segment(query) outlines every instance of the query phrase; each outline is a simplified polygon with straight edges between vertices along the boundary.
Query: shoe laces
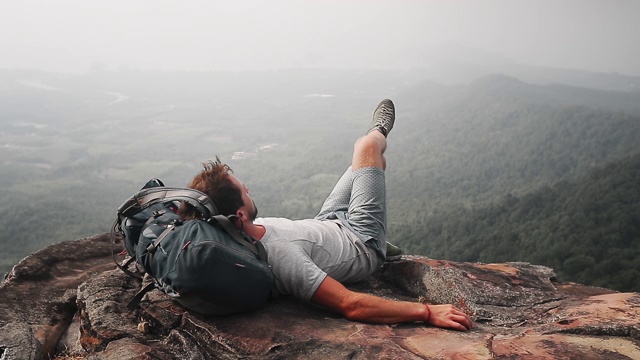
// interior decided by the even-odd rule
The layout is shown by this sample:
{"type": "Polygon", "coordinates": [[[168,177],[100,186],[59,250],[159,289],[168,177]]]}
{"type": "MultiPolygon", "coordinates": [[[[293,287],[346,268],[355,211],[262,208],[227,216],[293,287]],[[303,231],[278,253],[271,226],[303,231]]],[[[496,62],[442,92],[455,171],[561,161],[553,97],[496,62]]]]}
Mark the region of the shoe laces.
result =
{"type": "Polygon", "coordinates": [[[394,111],[390,108],[386,106],[382,106],[378,115],[377,123],[381,122],[385,124],[388,124],[392,122],[394,117],[394,111]]]}

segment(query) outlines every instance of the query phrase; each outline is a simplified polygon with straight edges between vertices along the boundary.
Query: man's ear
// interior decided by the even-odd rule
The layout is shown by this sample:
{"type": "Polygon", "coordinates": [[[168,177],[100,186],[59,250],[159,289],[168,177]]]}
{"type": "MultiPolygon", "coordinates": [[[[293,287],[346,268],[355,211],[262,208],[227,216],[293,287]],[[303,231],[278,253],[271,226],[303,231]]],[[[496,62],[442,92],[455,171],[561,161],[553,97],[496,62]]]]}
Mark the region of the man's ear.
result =
{"type": "Polygon", "coordinates": [[[239,210],[236,212],[236,216],[242,221],[245,221],[246,219],[246,215],[243,210],[239,210]]]}
{"type": "Polygon", "coordinates": [[[233,215],[228,216],[229,220],[231,221],[233,225],[236,229],[241,230],[243,227],[243,222],[240,216],[235,214],[233,215]]]}

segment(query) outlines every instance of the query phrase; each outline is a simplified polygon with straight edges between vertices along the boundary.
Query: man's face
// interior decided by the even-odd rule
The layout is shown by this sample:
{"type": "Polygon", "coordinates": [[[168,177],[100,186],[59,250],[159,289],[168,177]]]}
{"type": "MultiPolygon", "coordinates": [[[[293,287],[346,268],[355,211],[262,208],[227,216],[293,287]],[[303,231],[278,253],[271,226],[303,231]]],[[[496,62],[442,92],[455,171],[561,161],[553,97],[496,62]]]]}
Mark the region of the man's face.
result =
{"type": "Polygon", "coordinates": [[[248,218],[251,222],[257,218],[258,211],[257,207],[255,203],[249,194],[249,189],[240,181],[234,176],[230,174],[229,177],[232,182],[240,191],[242,195],[242,199],[244,204],[239,210],[244,211],[248,218]]]}

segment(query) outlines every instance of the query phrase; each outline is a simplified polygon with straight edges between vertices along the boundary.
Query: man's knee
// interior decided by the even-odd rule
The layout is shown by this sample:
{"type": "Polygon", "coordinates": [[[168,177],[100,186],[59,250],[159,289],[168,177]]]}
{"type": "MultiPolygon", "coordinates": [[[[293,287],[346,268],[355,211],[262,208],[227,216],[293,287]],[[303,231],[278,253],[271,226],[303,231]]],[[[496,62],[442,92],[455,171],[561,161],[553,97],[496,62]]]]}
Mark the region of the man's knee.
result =
{"type": "Polygon", "coordinates": [[[378,132],[372,132],[362,137],[357,140],[354,145],[354,151],[352,165],[354,170],[359,168],[368,167],[376,167],[384,169],[385,167],[385,160],[383,154],[386,148],[386,140],[382,134],[378,132]]]}
{"type": "Polygon", "coordinates": [[[378,132],[373,132],[368,134],[357,139],[354,145],[354,152],[361,152],[363,151],[377,153],[383,154],[386,147],[386,140],[382,134],[378,132]]]}

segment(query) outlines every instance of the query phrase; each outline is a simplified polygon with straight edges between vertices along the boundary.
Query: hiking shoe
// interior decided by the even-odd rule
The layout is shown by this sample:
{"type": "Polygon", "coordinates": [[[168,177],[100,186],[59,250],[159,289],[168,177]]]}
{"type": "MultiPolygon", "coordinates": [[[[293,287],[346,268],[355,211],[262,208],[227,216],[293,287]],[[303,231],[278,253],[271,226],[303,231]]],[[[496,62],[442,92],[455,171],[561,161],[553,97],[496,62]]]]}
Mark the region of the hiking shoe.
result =
{"type": "Polygon", "coordinates": [[[388,242],[386,242],[386,261],[396,261],[401,259],[403,253],[401,249],[398,247],[388,242]]]}
{"type": "Polygon", "coordinates": [[[374,112],[371,126],[367,134],[376,129],[380,131],[386,138],[389,133],[393,127],[395,119],[395,109],[394,105],[392,101],[388,99],[384,99],[379,103],[374,112]]]}

